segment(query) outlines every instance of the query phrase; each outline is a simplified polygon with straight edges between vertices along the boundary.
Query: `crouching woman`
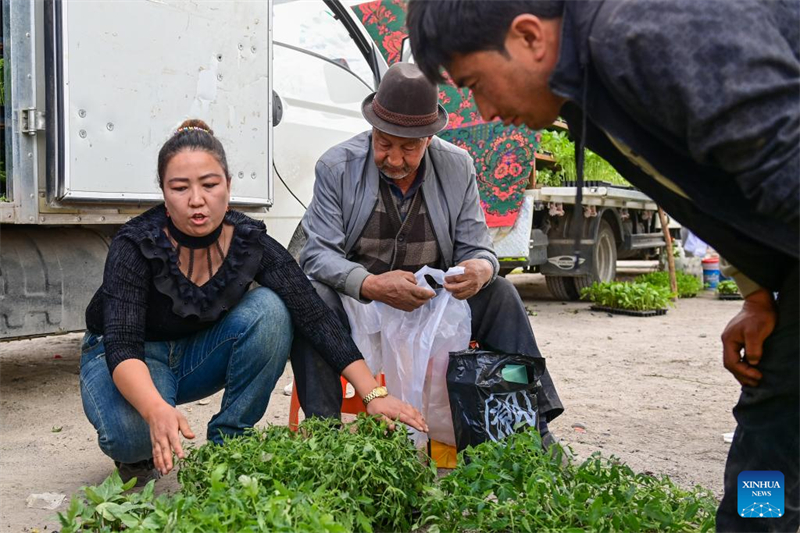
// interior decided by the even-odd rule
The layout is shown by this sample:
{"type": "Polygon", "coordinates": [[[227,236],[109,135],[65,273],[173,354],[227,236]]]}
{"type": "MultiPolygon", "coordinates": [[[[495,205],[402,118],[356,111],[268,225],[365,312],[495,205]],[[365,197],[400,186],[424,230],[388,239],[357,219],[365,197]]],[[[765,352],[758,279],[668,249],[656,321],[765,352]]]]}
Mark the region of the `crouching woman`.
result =
{"type": "Polygon", "coordinates": [[[219,444],[225,436],[237,436],[263,418],[274,386],[285,368],[295,328],[311,340],[329,363],[353,384],[358,394],[369,401],[366,410],[425,430],[425,422],[418,411],[381,390],[350,337],[313,288],[290,254],[266,233],[264,224],[229,208],[231,178],[223,146],[203,121],[191,120],[184,123],[161,148],[158,158],[158,178],[165,202],[124,224],[111,243],[101,286],[86,311],[87,332],[83,340],[80,375],[81,393],[85,414],[97,430],[100,449],[115,461],[124,480],[136,476],[140,482],[168,473],[173,467],[173,454],[183,458],[180,436],[191,439],[195,435],[176,405],[201,399],[224,389],[220,410],[208,421],[207,439],[219,444]],[[261,286],[248,291],[253,282],[261,286]]]}

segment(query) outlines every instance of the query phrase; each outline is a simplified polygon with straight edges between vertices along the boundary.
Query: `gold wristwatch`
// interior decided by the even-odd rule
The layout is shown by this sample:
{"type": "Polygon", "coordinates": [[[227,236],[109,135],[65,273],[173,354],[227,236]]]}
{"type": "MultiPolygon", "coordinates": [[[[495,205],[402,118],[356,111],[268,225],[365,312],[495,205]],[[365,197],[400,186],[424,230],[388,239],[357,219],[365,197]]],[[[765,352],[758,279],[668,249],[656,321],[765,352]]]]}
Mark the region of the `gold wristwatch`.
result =
{"type": "Polygon", "coordinates": [[[372,400],[378,398],[382,398],[388,396],[389,392],[385,386],[378,386],[369,393],[363,398],[363,402],[366,407],[372,400]]]}

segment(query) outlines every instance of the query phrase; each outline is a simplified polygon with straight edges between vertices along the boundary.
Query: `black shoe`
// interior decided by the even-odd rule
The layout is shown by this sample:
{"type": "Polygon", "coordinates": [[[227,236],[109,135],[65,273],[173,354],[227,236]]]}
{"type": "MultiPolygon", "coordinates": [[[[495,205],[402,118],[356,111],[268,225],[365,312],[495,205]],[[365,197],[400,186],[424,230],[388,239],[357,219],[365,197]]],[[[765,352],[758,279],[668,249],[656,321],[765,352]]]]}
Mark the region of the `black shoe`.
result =
{"type": "Polygon", "coordinates": [[[545,433],[541,435],[542,439],[542,446],[545,451],[547,451],[554,445],[559,443],[551,431],[548,429],[545,433]]]}
{"type": "Polygon", "coordinates": [[[565,468],[569,465],[571,457],[568,449],[562,446],[558,439],[553,434],[549,429],[547,424],[543,419],[539,426],[542,442],[542,447],[545,452],[552,454],[558,454],[561,466],[565,468]]]}
{"type": "Polygon", "coordinates": [[[134,487],[144,487],[149,481],[160,479],[161,473],[156,469],[152,458],[134,463],[123,463],[115,461],[116,466],[123,483],[127,483],[131,479],[135,477],[137,480],[134,487]]]}

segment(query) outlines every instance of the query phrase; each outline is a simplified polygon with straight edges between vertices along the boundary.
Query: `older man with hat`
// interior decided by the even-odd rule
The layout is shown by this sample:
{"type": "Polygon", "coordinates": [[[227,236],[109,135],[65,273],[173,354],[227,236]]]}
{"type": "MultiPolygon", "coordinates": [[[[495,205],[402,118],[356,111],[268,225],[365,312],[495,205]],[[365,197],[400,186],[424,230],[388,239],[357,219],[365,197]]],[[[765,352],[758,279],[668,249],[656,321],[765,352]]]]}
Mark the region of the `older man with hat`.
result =
{"type": "MultiPolygon", "coordinates": [[[[541,358],[525,308],[512,284],[497,276],[498,264],[480,204],[473,161],[466,151],[433,136],[447,125],[447,113],[438,102],[438,90],[414,64],[397,63],[387,71],[377,92],[364,99],[361,112],[373,128],[329,149],[317,162],[313,199],[301,223],[308,240],[300,255],[300,263],[321,297],[349,328],[349,323],[339,295],[343,294],[363,302],[378,301],[407,312],[419,308],[435,294],[416,285],[413,273],[425,265],[445,270],[453,266],[464,266],[464,274],[447,278],[445,288],[457,298],[467,300],[472,312],[472,337],[484,347],[541,358]]],[[[296,334],[291,356],[298,396],[306,416],[340,417],[342,393],[338,375],[302,335],[296,334]]],[[[545,443],[553,442],[546,424],[564,410],[548,372],[544,374],[539,398],[541,429],[545,443]]]]}

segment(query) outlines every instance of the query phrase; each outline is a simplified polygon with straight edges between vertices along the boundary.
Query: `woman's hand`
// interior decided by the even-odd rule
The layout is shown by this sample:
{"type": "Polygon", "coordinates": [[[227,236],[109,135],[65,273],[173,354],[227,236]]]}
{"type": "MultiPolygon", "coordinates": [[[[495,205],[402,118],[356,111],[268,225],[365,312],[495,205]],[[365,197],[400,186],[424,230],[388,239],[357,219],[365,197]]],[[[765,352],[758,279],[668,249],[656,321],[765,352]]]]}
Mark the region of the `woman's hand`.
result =
{"type": "Polygon", "coordinates": [[[137,359],[129,359],[120,363],[113,372],[112,379],[120,392],[142,416],[149,425],[152,446],[154,466],[165,476],[173,467],[172,450],[182,459],[184,455],[180,442],[179,432],[189,439],[193,439],[195,435],[190,428],[186,419],[179,411],[164,400],[154,385],[148,368],[144,361],[137,359]]]}
{"type": "MultiPolygon", "coordinates": [[[[371,415],[381,415],[390,425],[390,429],[394,430],[393,422],[398,421],[408,425],[420,431],[427,432],[428,427],[424,419],[417,409],[393,396],[387,396],[373,399],[366,406],[367,413],[371,415]]],[[[342,371],[342,375],[353,385],[359,397],[364,398],[379,385],[363,359],[359,359],[350,364],[342,371]]]]}
{"type": "Polygon", "coordinates": [[[154,465],[164,475],[168,474],[173,468],[172,454],[173,450],[179,459],[184,459],[184,453],[181,446],[179,433],[189,440],[195,437],[184,415],[174,407],[162,401],[146,414],[145,419],[149,423],[154,465]]]}
{"type": "Polygon", "coordinates": [[[390,425],[390,429],[394,431],[394,426],[393,422],[398,421],[408,425],[419,431],[428,432],[428,426],[420,412],[411,405],[395,397],[390,395],[380,398],[374,399],[367,404],[367,413],[371,415],[381,415],[390,425]]]}

